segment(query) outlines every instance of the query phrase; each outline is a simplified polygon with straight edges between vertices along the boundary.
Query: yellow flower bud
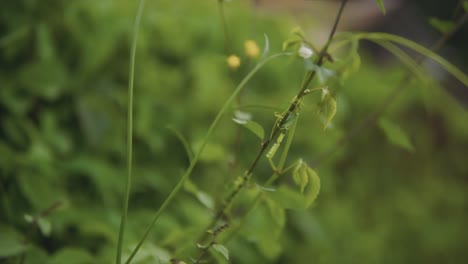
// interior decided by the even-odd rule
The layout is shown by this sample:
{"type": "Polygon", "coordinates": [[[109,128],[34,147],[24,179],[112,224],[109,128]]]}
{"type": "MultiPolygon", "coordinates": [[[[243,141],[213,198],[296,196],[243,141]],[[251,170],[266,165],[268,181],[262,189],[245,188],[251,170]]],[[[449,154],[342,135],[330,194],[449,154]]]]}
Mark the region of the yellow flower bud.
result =
{"type": "Polygon", "coordinates": [[[244,42],[245,51],[248,57],[255,58],[259,56],[260,50],[256,42],[252,40],[248,40],[244,42]]]}
{"type": "Polygon", "coordinates": [[[240,65],[241,62],[239,57],[235,55],[230,55],[227,59],[227,63],[230,68],[234,70],[235,69],[237,69],[240,65]]]}

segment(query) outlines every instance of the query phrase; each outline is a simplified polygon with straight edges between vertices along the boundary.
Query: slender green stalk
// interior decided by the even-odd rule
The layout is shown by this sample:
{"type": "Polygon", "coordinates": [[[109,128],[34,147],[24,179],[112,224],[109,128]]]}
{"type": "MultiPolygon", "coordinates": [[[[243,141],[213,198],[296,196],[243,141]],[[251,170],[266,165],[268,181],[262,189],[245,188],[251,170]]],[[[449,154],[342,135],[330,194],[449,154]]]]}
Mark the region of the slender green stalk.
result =
{"type": "Polygon", "coordinates": [[[129,203],[132,179],[132,158],[133,136],[133,106],[134,84],[134,76],[135,66],[136,50],[138,34],[141,19],[144,6],[145,0],[140,0],[137,14],[135,18],[132,41],[129,75],[128,100],[127,132],[127,176],[126,191],[124,200],[123,209],[120,226],[119,233],[116,258],[116,263],[119,264],[121,263],[123,242],[128,212],[128,207],[129,203]]]}
{"type": "MultiPolygon", "coordinates": [[[[264,187],[268,187],[272,185],[279,176],[285,172],[283,169],[285,165],[288,154],[292,143],[299,118],[297,118],[291,128],[288,132],[287,140],[285,144],[279,161],[277,166],[277,170],[273,173],[263,185],[264,187]]],[[[246,209],[244,214],[241,218],[241,222],[232,229],[227,236],[223,238],[221,243],[225,243],[234,237],[237,233],[242,227],[245,223],[248,216],[257,206],[260,201],[260,199],[264,193],[260,192],[261,193],[257,194],[250,206],[246,209]]],[[[288,171],[288,168],[284,169],[288,171]]]]}
{"type": "MultiPolygon", "coordinates": [[[[223,206],[220,208],[212,221],[210,226],[217,222],[222,216],[226,207],[227,209],[235,197],[245,185],[253,171],[256,167],[261,157],[276,137],[291,115],[295,115],[297,109],[300,101],[307,93],[305,92],[310,83],[316,75],[316,71],[312,70],[306,74],[306,78],[304,80],[298,93],[286,112],[276,125],[273,128],[270,138],[263,142],[256,156],[246,172],[244,174],[241,179],[241,183],[228,196],[223,206]]],[[[343,12],[345,6],[348,0],[342,0],[341,4],[328,39],[326,44],[322,49],[316,63],[320,67],[322,65],[327,54],[328,47],[329,47],[336,32],[337,27],[343,12]]]]}
{"type": "Polygon", "coordinates": [[[265,64],[273,59],[287,54],[285,53],[279,53],[271,56],[259,62],[240,83],[235,90],[224,104],[222,108],[218,113],[214,120],[210,126],[203,140],[200,148],[193,158],[188,168],[182,177],[159,208],[151,222],[141,238],[125,263],[129,264],[134,257],[137,252],[146,239],[161,214],[180,190],[186,181],[190,176],[194,168],[198,161],[200,156],[204,149],[215,128],[230,106],[235,99],[242,90],[247,83],[260,68],[265,64]]]}
{"type": "Polygon", "coordinates": [[[294,123],[288,132],[288,136],[282,152],[281,155],[280,159],[277,166],[278,170],[278,173],[276,173],[270,177],[265,184],[265,187],[267,187],[273,183],[280,174],[281,174],[286,162],[289,152],[295,133],[295,132],[299,118],[299,117],[295,119],[294,123]]]}
{"type": "MultiPolygon", "coordinates": [[[[297,110],[299,107],[301,99],[308,93],[307,88],[315,76],[317,71],[313,70],[306,74],[306,77],[303,82],[299,91],[290,105],[288,109],[278,122],[274,126],[270,138],[262,142],[262,144],[254,160],[240,179],[241,180],[239,184],[227,197],[224,203],[215,215],[215,216],[210,223],[208,228],[210,228],[220,220],[224,214],[226,209],[231,205],[234,199],[246,185],[250,178],[260,159],[273,141],[277,136],[281,129],[289,119],[291,115],[295,115],[297,110]]],[[[332,41],[334,36],[345,6],[348,0],[342,0],[341,4],[328,39],[326,44],[322,49],[316,63],[320,67],[324,62],[324,60],[328,53],[328,48],[332,41]]],[[[204,255],[208,252],[208,250],[213,244],[215,238],[214,236],[208,246],[204,248],[194,263],[199,263],[204,255]]],[[[199,240],[200,241],[206,239],[206,232],[204,232],[199,240]]],[[[284,163],[286,155],[282,155],[280,163],[284,163]]],[[[272,183],[275,179],[275,175],[272,176],[271,181],[272,183]]],[[[289,145],[285,151],[289,151],[289,145]]],[[[292,140],[288,143],[291,144],[292,140]]]]}

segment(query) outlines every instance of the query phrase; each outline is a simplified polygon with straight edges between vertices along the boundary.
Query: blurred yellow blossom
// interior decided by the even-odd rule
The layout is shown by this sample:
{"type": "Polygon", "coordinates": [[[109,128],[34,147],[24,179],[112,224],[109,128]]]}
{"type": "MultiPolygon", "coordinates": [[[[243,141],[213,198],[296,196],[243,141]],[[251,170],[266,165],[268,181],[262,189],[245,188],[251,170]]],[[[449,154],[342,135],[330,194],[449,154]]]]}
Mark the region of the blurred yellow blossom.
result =
{"type": "Polygon", "coordinates": [[[230,55],[227,59],[228,66],[232,69],[233,69],[233,70],[238,68],[239,67],[241,62],[239,57],[235,55],[230,55]]]}
{"type": "Polygon", "coordinates": [[[248,57],[255,58],[259,56],[260,50],[256,42],[252,40],[248,40],[244,42],[245,51],[248,57]]]}

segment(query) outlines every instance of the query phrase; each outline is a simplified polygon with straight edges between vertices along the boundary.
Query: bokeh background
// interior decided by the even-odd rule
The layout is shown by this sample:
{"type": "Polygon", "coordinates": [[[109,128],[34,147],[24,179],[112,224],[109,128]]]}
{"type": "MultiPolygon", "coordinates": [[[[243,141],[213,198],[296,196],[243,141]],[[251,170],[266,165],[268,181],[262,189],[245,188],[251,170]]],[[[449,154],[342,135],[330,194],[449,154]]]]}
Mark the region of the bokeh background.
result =
{"type": "MultiPolygon", "coordinates": [[[[428,74],[437,79],[437,85],[410,80],[378,119],[350,136],[349,132],[371,113],[379,109],[408,70],[379,47],[362,42],[360,68],[341,83],[329,88],[338,101],[338,111],[331,127],[324,131],[316,113],[317,97],[306,98],[288,162],[301,158],[316,170],[322,179],[320,195],[312,207],[305,211],[286,210],[285,223],[267,208],[260,207],[247,217],[240,232],[226,244],[233,263],[464,263],[468,258],[468,93],[466,87],[432,64],[428,64],[428,74]],[[401,134],[396,140],[385,128],[385,122],[393,124],[401,134]],[[401,137],[409,140],[401,145],[401,137]]],[[[0,16],[0,263],[113,263],[125,183],[127,89],[131,34],[138,1],[109,0],[55,1],[18,0],[1,2],[0,16]]],[[[292,27],[301,26],[310,42],[324,43],[340,1],[234,1],[224,4],[231,51],[241,57],[241,67],[232,71],[226,64],[225,36],[217,1],[175,1],[148,0],[142,21],[136,58],[134,137],[134,178],[124,250],[127,255],[142,234],[159,206],[179,179],[189,162],[183,145],[173,131],[179,131],[196,150],[215,115],[238,83],[258,60],[245,56],[244,41],[253,39],[262,48],[265,33],[270,41],[270,53],[279,52],[292,27]]],[[[230,182],[245,170],[256,153],[259,143],[254,136],[231,121],[232,113],[222,120],[192,176],[192,188],[186,186],[164,213],[133,263],[155,263],[174,257],[193,257],[197,237],[209,221],[212,211],[205,206],[212,200],[219,203],[231,187],[230,182]]],[[[383,17],[374,1],[350,1],[339,31],[383,31],[401,35],[429,47],[441,35],[428,24],[428,18],[452,19],[464,12],[458,1],[387,1],[387,14],[383,17]]],[[[305,68],[299,59],[282,58],[268,64],[256,74],[232,109],[251,113],[254,119],[268,130],[274,123],[274,113],[286,107],[299,88],[305,68]]],[[[463,26],[439,53],[466,72],[467,62],[467,26],[463,26]]],[[[253,178],[260,182],[272,173],[264,158],[253,178]]]]}

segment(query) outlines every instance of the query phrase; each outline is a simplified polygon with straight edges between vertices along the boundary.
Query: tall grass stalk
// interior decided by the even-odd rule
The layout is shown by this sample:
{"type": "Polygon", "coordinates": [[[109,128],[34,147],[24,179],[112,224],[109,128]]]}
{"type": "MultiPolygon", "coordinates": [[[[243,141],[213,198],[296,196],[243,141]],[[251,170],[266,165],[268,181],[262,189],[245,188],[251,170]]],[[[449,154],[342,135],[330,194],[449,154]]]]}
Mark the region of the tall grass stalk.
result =
{"type": "Polygon", "coordinates": [[[120,264],[122,260],[122,250],[125,230],[127,219],[132,179],[132,162],[133,132],[133,106],[134,84],[135,61],[136,57],[136,50],[138,35],[140,24],[145,2],[145,0],[140,0],[138,9],[134,24],[132,41],[131,52],[130,66],[129,73],[128,96],[128,105],[127,128],[127,178],[126,189],[123,206],[123,210],[121,220],[117,247],[116,262],[118,264],[120,264]]]}

